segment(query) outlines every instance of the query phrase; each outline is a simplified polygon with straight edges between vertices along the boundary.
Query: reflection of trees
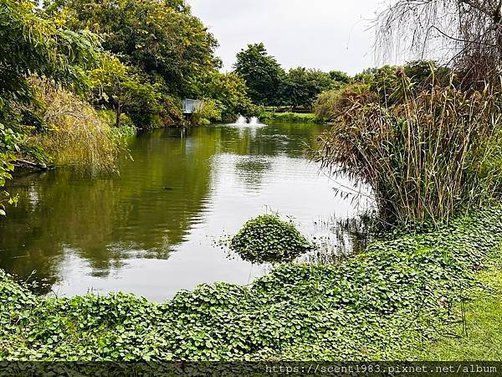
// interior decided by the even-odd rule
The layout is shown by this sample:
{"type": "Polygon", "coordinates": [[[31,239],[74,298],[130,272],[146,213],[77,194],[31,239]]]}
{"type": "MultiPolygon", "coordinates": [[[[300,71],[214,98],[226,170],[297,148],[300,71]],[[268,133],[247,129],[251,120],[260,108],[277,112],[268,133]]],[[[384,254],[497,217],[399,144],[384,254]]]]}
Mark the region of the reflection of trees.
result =
{"type": "Polygon", "coordinates": [[[244,182],[249,188],[254,189],[261,186],[265,172],[271,169],[272,164],[271,161],[261,157],[246,157],[248,156],[239,158],[236,163],[237,174],[244,182]]]}
{"type": "MultiPolygon", "coordinates": [[[[314,140],[312,125],[307,128],[281,126],[281,131],[288,139],[288,144],[274,135],[278,130],[271,127],[259,128],[255,136],[245,131],[240,137],[238,129],[224,128],[206,128],[190,129],[180,138],[180,130],[162,130],[135,139],[130,148],[134,161],[127,160],[122,163],[120,175],[94,178],[90,179],[65,169],[17,178],[9,191],[19,194],[18,208],[10,208],[8,218],[0,220],[0,267],[25,279],[35,269],[37,280],[46,279],[51,284],[55,282],[59,266],[63,259],[65,247],[74,251],[89,262],[94,274],[100,276],[108,274],[110,269],[120,267],[123,259],[138,257],[167,258],[171,249],[185,240],[190,228],[201,220],[207,204],[211,175],[211,158],[218,153],[230,153],[240,155],[261,155],[272,156],[284,153],[293,156],[299,155],[305,146],[304,140],[314,140]]],[[[271,165],[245,162],[236,167],[262,175],[271,165]]]]}
{"type": "Polygon", "coordinates": [[[28,276],[33,270],[37,270],[37,278],[54,278],[65,246],[74,250],[89,262],[96,274],[102,274],[134,253],[149,257],[166,258],[173,246],[181,243],[200,212],[204,209],[209,188],[210,170],[210,158],[214,153],[215,142],[198,140],[191,144],[186,140],[164,138],[165,132],[138,138],[131,147],[134,161],[124,161],[120,176],[91,179],[77,176],[71,171],[62,169],[49,172],[39,176],[19,178],[11,190],[19,194],[19,206],[10,210],[9,217],[0,223],[0,262],[2,267],[22,277],[28,276]]]}
{"type": "Polygon", "coordinates": [[[261,155],[272,156],[283,155],[294,158],[299,157],[303,157],[308,149],[315,146],[316,140],[323,127],[318,125],[297,123],[295,124],[288,124],[272,125],[260,128],[256,128],[244,126],[240,127],[228,127],[212,129],[208,128],[198,129],[194,130],[198,136],[217,133],[221,147],[221,152],[243,155],[261,155]]]}

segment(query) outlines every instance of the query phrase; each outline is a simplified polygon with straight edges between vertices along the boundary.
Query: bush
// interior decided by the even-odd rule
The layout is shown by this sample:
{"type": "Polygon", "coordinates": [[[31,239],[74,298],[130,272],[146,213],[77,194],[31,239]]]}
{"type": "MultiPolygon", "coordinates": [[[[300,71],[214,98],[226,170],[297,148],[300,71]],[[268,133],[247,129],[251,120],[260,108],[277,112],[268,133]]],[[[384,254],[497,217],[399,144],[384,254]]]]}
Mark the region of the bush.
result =
{"type": "Polygon", "coordinates": [[[265,123],[270,121],[290,123],[320,123],[320,119],[315,115],[311,113],[305,113],[283,112],[282,113],[276,112],[262,112],[259,117],[261,121],[265,123]]]}
{"type": "Polygon", "coordinates": [[[239,76],[234,73],[224,74],[214,70],[205,80],[200,81],[197,98],[208,97],[216,101],[221,112],[221,119],[226,122],[233,122],[239,115],[248,116],[253,116],[257,114],[257,106],[253,105],[247,93],[248,89],[244,80],[239,76]]]}
{"type": "Polygon", "coordinates": [[[415,61],[402,66],[391,66],[387,65],[382,67],[368,69],[359,74],[354,77],[354,82],[360,84],[366,84],[371,92],[377,94],[380,99],[380,103],[389,106],[397,103],[403,100],[403,98],[410,94],[416,95],[424,90],[430,90],[435,86],[445,87],[452,83],[457,84],[457,78],[452,73],[449,68],[439,65],[433,61],[415,61]],[[410,85],[403,85],[403,79],[406,79],[410,85]]]}
{"type": "Polygon", "coordinates": [[[18,149],[18,144],[20,141],[20,135],[0,123],[0,216],[4,216],[6,214],[5,209],[7,204],[13,204],[17,201],[16,197],[11,197],[7,191],[1,190],[1,188],[5,185],[6,181],[12,178],[11,174],[14,169],[15,153],[18,149]]]}
{"type": "Polygon", "coordinates": [[[313,111],[317,119],[323,122],[333,121],[336,116],[338,108],[341,98],[362,93],[368,90],[368,86],[365,84],[358,83],[356,84],[349,85],[339,89],[325,91],[318,96],[313,106],[313,111]]]}
{"type": "Polygon", "coordinates": [[[111,128],[88,103],[82,101],[75,95],[63,89],[59,89],[46,82],[38,82],[37,87],[39,101],[43,103],[41,117],[47,128],[43,133],[36,133],[26,139],[29,149],[41,148],[50,162],[56,165],[70,165],[86,171],[114,171],[116,162],[121,152],[126,149],[122,138],[117,137],[117,133],[113,132],[111,128]]]}
{"type": "Polygon", "coordinates": [[[215,100],[209,99],[205,99],[192,115],[191,120],[193,124],[201,126],[202,125],[208,125],[214,121],[221,121],[221,117],[222,115],[221,110],[215,100]]]}
{"type": "MultiPolygon", "coordinates": [[[[97,113],[101,120],[111,128],[114,127],[116,128],[116,112],[112,110],[97,110],[97,113]]],[[[119,121],[120,125],[118,128],[136,128],[133,122],[127,114],[121,112],[119,121]]]]}
{"type": "Polygon", "coordinates": [[[264,262],[282,262],[291,261],[312,248],[308,241],[299,232],[292,223],[283,221],[276,215],[261,215],[245,223],[243,227],[231,240],[230,245],[230,249],[238,254],[245,260],[261,263],[264,262]]]}

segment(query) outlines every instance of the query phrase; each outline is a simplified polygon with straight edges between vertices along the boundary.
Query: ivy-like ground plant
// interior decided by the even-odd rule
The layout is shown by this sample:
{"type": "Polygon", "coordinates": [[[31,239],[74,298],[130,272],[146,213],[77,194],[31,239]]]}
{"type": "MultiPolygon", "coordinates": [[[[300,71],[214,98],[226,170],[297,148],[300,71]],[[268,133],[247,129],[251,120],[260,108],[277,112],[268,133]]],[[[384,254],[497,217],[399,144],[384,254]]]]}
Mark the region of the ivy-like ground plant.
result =
{"type": "Polygon", "coordinates": [[[165,303],[154,303],[138,297],[118,293],[105,296],[89,295],[57,298],[35,296],[0,270],[0,360],[159,361],[182,360],[270,360],[390,360],[419,357],[421,349],[431,341],[449,336],[458,328],[462,304],[474,297],[470,293],[478,283],[479,272],[500,247],[502,239],[502,208],[492,208],[456,220],[449,226],[430,233],[403,236],[390,241],[373,242],[361,253],[335,264],[284,263],[274,267],[270,273],[245,286],[222,283],[198,286],[193,292],[181,292],[165,303]]]}
{"type": "Polygon", "coordinates": [[[278,215],[269,214],[259,216],[246,222],[240,231],[231,239],[229,247],[245,260],[258,263],[269,262],[289,262],[293,260],[297,257],[312,249],[312,246],[305,238],[295,227],[292,223],[281,220],[278,215]]]}

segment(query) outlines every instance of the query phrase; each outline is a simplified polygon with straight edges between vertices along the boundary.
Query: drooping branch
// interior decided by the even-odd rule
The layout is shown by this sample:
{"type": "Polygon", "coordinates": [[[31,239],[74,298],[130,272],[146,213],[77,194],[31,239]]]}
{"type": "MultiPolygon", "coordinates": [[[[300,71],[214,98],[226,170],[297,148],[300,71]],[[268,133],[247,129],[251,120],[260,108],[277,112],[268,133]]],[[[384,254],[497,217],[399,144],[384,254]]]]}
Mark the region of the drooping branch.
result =
{"type": "Polygon", "coordinates": [[[380,14],[377,20],[377,48],[382,54],[382,60],[388,60],[392,54],[407,59],[423,59],[427,58],[441,61],[445,64],[449,62],[457,68],[464,71],[470,82],[477,82],[483,79],[496,79],[500,76],[502,55],[502,0],[397,0],[380,14]]]}

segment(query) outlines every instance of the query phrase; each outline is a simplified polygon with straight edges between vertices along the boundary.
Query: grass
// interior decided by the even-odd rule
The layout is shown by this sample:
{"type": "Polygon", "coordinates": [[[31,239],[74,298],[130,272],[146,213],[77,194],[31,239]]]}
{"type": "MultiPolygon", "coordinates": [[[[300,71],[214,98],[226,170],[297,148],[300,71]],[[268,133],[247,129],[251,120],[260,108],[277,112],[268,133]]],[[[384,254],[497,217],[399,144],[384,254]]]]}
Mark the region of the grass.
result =
{"type": "Polygon", "coordinates": [[[261,122],[265,123],[269,121],[284,122],[292,123],[296,122],[301,123],[323,123],[316,116],[315,114],[309,113],[302,113],[286,112],[282,113],[272,112],[265,112],[259,116],[261,122]]]}
{"type": "Polygon", "coordinates": [[[110,114],[105,112],[98,112],[71,92],[58,88],[47,82],[39,81],[37,84],[38,96],[44,104],[44,110],[42,116],[43,121],[47,126],[45,132],[33,134],[25,140],[30,149],[43,150],[43,156],[46,161],[57,166],[72,166],[81,171],[94,173],[116,171],[116,164],[120,156],[127,151],[126,138],[136,134],[135,127],[125,126],[118,129],[109,125],[110,114]]]}
{"type": "Polygon", "coordinates": [[[502,360],[502,269],[499,265],[481,273],[479,277],[483,287],[478,287],[470,295],[475,298],[466,304],[464,309],[465,321],[457,325],[453,332],[458,336],[443,337],[427,345],[423,351],[417,355],[419,359],[426,360],[451,361],[464,360],[477,360],[498,361],[502,360]]]}
{"type": "Polygon", "coordinates": [[[487,86],[484,91],[461,91],[452,83],[432,83],[420,89],[420,84],[398,69],[392,74],[396,83],[389,95],[384,87],[367,86],[366,91],[355,91],[353,87],[345,88],[334,101],[335,122],[333,126],[321,135],[318,160],[335,175],[352,178],[356,182],[367,184],[371,187],[380,216],[389,224],[408,224],[412,226],[430,222],[441,223],[472,209],[482,207],[500,197],[500,183],[502,179],[501,106],[499,88],[487,86]]]}

